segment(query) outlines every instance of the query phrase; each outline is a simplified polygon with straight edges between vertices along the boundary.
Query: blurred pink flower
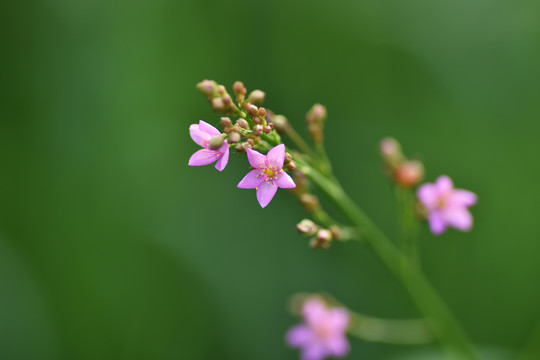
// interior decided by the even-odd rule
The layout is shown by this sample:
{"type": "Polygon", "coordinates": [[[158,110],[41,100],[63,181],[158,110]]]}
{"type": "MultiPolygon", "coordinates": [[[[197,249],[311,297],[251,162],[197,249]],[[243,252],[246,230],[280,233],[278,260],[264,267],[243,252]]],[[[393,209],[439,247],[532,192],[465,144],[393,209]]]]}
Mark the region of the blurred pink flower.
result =
{"type": "Polygon", "coordinates": [[[243,189],[251,189],[255,188],[257,191],[257,199],[261,207],[265,208],[274,196],[278,188],[295,188],[296,185],[290,176],[282,170],[285,156],[285,146],[281,144],[271,149],[266,156],[256,151],[249,148],[246,149],[249,162],[253,170],[248,173],[240,182],[237,186],[243,189]]]}
{"type": "Polygon", "coordinates": [[[203,147],[203,149],[199,150],[193,154],[189,160],[188,165],[193,166],[201,166],[211,164],[217,160],[215,167],[217,170],[222,171],[228,163],[229,155],[229,149],[227,141],[223,141],[223,145],[217,149],[211,149],[209,143],[212,138],[221,136],[219,130],[204,121],[200,120],[198,125],[193,123],[190,127],[190,135],[194,142],[203,147]]]}
{"type": "Polygon", "coordinates": [[[447,227],[453,227],[462,231],[468,231],[472,228],[473,222],[472,216],[467,208],[477,203],[477,196],[473,193],[469,191],[459,189],[455,189],[452,180],[448,177],[443,175],[438,178],[435,183],[430,183],[422,185],[418,190],[417,195],[420,201],[425,208],[428,214],[428,220],[430,228],[433,234],[438,235],[446,231],[447,227]]]}
{"type": "Polygon", "coordinates": [[[304,323],[292,327],[286,334],[286,341],[290,347],[301,348],[301,360],[322,360],[328,357],[342,357],[348,354],[350,347],[349,343],[345,335],[349,322],[349,312],[344,308],[333,308],[327,309],[322,301],[317,298],[310,298],[304,302],[302,311],[304,320],[304,323]]]}

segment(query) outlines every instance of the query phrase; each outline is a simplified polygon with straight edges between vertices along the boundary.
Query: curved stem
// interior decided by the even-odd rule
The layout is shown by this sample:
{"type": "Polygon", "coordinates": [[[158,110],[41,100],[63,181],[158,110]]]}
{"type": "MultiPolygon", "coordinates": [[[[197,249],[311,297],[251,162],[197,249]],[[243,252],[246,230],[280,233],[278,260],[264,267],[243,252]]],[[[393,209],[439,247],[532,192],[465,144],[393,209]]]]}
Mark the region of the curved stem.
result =
{"type": "Polygon", "coordinates": [[[302,170],[340,209],[358,229],[366,241],[389,269],[401,282],[416,304],[419,310],[427,320],[433,332],[440,342],[447,354],[453,358],[463,360],[474,360],[478,359],[473,346],[448,308],[441,298],[418,268],[394,246],[362,210],[349,198],[335,177],[327,177],[310,167],[303,165],[302,170]]]}

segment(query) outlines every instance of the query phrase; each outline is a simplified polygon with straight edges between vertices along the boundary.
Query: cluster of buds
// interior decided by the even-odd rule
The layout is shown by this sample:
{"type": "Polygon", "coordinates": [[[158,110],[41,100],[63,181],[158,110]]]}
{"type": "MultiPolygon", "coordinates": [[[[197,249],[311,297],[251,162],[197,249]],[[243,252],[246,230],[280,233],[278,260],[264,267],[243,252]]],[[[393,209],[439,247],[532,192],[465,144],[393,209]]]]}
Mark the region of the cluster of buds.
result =
{"type": "Polygon", "coordinates": [[[316,249],[318,248],[323,249],[328,249],[330,246],[332,241],[341,239],[341,229],[337,226],[332,226],[328,229],[320,227],[312,221],[308,219],[304,219],[298,223],[296,227],[298,232],[303,235],[312,237],[310,241],[310,247],[316,249]]]}
{"type": "Polygon", "coordinates": [[[393,138],[386,138],[382,139],[379,145],[379,150],[383,160],[384,168],[386,175],[392,179],[397,184],[403,187],[408,188],[416,186],[423,180],[424,174],[424,169],[423,165],[420,161],[407,159],[403,154],[400,144],[393,138]]]}
{"type": "MultiPolygon", "coordinates": [[[[274,129],[275,124],[267,120],[267,110],[263,107],[258,106],[263,103],[266,94],[260,90],[255,90],[249,93],[243,83],[239,81],[235,82],[232,87],[235,97],[235,102],[224,86],[212,80],[204,80],[197,84],[197,88],[206,98],[215,112],[229,115],[221,118],[221,125],[223,126],[224,132],[222,140],[226,140],[229,145],[234,147],[238,152],[245,152],[248,148],[253,149],[257,149],[265,151],[269,150],[270,146],[268,142],[264,140],[264,136],[273,136],[275,140],[278,136],[274,129]],[[238,117],[233,121],[229,116],[238,117]]],[[[295,168],[294,162],[292,162],[289,155],[288,169],[295,168]]]]}
{"type": "Polygon", "coordinates": [[[307,112],[306,119],[308,131],[314,144],[322,144],[323,140],[324,121],[326,120],[327,114],[326,108],[320,104],[316,104],[307,112]]]}

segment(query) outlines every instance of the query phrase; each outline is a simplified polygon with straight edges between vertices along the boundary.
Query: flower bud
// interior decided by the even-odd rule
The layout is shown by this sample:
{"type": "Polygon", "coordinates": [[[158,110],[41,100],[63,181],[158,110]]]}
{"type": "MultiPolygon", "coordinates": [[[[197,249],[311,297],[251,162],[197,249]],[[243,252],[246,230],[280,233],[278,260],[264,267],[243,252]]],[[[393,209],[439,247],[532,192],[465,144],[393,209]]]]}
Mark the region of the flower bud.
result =
{"type": "Polygon", "coordinates": [[[313,248],[317,248],[328,249],[333,238],[332,239],[332,234],[329,230],[325,229],[319,229],[315,237],[310,241],[310,246],[313,248]]]}
{"type": "Polygon", "coordinates": [[[210,149],[215,150],[219,149],[224,144],[224,140],[223,136],[219,135],[220,136],[215,136],[211,138],[208,144],[210,149]]]}
{"type": "Polygon", "coordinates": [[[338,240],[341,238],[342,232],[340,227],[336,225],[333,225],[329,227],[329,229],[332,235],[332,239],[334,240],[338,240]]]}
{"type": "Polygon", "coordinates": [[[223,128],[226,129],[232,127],[232,122],[230,118],[228,117],[221,117],[220,121],[223,128]]]}
{"type": "Polygon", "coordinates": [[[274,128],[279,132],[277,133],[287,133],[290,128],[290,125],[287,118],[285,116],[281,115],[273,115],[271,118],[271,123],[274,124],[274,128]]]}
{"type": "Polygon", "coordinates": [[[213,111],[216,112],[222,112],[224,109],[225,111],[225,105],[222,99],[217,97],[211,100],[211,106],[213,111]]]}
{"type": "Polygon", "coordinates": [[[231,132],[228,136],[228,142],[232,144],[237,143],[240,141],[241,141],[241,135],[237,132],[231,132]]]}
{"type": "Polygon", "coordinates": [[[253,134],[257,136],[258,136],[262,135],[263,131],[263,126],[259,124],[253,127],[253,134]]]}
{"type": "Polygon", "coordinates": [[[240,143],[236,145],[235,148],[237,151],[238,152],[242,153],[245,152],[245,148],[244,148],[243,144],[240,143]]]}
{"type": "Polygon", "coordinates": [[[261,107],[260,107],[258,111],[258,115],[262,118],[263,118],[266,116],[266,112],[267,113],[265,108],[261,107]]]}
{"type": "Polygon", "coordinates": [[[265,98],[265,94],[263,91],[259,90],[253,90],[248,96],[247,101],[253,103],[251,104],[257,105],[261,104],[264,100],[265,98]]]}
{"type": "Polygon", "coordinates": [[[261,123],[261,119],[259,117],[255,117],[252,119],[255,124],[259,124],[261,123]]]}
{"type": "Polygon", "coordinates": [[[423,179],[424,173],[424,169],[423,165],[420,161],[416,160],[410,160],[404,162],[395,169],[394,175],[395,181],[400,185],[404,187],[412,187],[420,183],[423,179]]]}
{"type": "Polygon", "coordinates": [[[241,118],[237,120],[237,125],[246,130],[250,129],[249,128],[249,125],[247,121],[245,119],[241,118]]]}
{"type": "Polygon", "coordinates": [[[216,89],[217,89],[217,93],[221,95],[224,95],[226,92],[226,88],[222,85],[218,85],[216,89]]]}
{"type": "Polygon", "coordinates": [[[387,160],[397,159],[402,157],[402,152],[400,144],[393,138],[389,137],[385,137],[380,141],[379,145],[379,149],[382,156],[387,160]]]}
{"type": "Polygon", "coordinates": [[[296,169],[296,165],[294,161],[291,160],[290,162],[286,164],[287,169],[290,171],[294,171],[296,169]]]}
{"type": "Polygon", "coordinates": [[[320,205],[318,198],[314,195],[307,193],[302,193],[299,198],[300,202],[306,211],[311,212],[315,211],[315,210],[319,209],[320,205]]]}
{"type": "Polygon", "coordinates": [[[233,85],[233,90],[236,95],[244,95],[248,92],[247,91],[243,83],[239,81],[236,81],[233,85]]]}
{"type": "Polygon", "coordinates": [[[316,234],[319,229],[319,227],[312,221],[308,219],[304,219],[296,225],[296,228],[299,233],[310,236],[316,234]]]}
{"type": "Polygon", "coordinates": [[[326,108],[323,105],[319,104],[314,104],[310,110],[308,112],[306,116],[306,121],[309,123],[316,123],[321,124],[322,122],[326,120],[327,114],[326,108]]]}
{"type": "Polygon", "coordinates": [[[211,80],[206,80],[206,79],[201,82],[200,82],[196,85],[197,89],[206,97],[209,98],[213,97],[214,93],[216,92],[217,84],[215,81],[211,80]]]}
{"type": "Polygon", "coordinates": [[[225,94],[222,98],[223,103],[228,106],[232,103],[232,99],[229,94],[225,94]]]}
{"type": "Polygon", "coordinates": [[[264,126],[263,130],[265,134],[268,134],[272,132],[272,127],[267,125],[268,126],[264,126]]]}
{"type": "Polygon", "coordinates": [[[243,107],[248,113],[249,115],[253,117],[258,115],[258,108],[254,105],[248,102],[249,103],[244,104],[243,107]]]}

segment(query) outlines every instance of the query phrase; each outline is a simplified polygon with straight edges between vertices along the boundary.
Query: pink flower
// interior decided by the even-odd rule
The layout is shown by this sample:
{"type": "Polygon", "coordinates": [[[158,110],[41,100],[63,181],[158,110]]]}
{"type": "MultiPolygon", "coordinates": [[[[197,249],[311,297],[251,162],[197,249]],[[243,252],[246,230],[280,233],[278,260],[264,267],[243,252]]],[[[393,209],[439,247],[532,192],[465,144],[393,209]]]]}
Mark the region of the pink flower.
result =
{"type": "Polygon", "coordinates": [[[192,155],[189,161],[188,165],[193,166],[199,166],[211,164],[217,160],[215,167],[217,170],[222,171],[228,163],[229,155],[229,148],[226,139],[218,149],[212,149],[209,144],[210,140],[215,137],[220,137],[221,135],[218,129],[207,123],[201,120],[200,120],[198,125],[193,123],[190,127],[190,135],[194,142],[203,147],[203,149],[199,150],[192,155]]]}
{"type": "Polygon", "coordinates": [[[477,196],[473,193],[469,191],[459,189],[455,189],[452,180],[448,177],[443,175],[438,178],[435,183],[430,183],[422,185],[418,190],[417,195],[420,201],[427,211],[429,225],[433,234],[438,235],[446,231],[447,227],[450,226],[462,231],[467,231],[471,229],[473,224],[473,219],[467,208],[477,203],[477,196]]]}
{"type": "Polygon", "coordinates": [[[251,149],[246,149],[249,162],[253,170],[248,173],[238,184],[238,188],[247,189],[251,189],[255,188],[257,191],[257,198],[259,203],[263,208],[267,206],[274,196],[278,188],[295,188],[296,186],[294,182],[290,176],[282,170],[285,156],[285,146],[280,144],[270,150],[266,156],[258,152],[251,149]]]}
{"type": "Polygon", "coordinates": [[[343,308],[335,308],[327,309],[322,301],[317,298],[310,298],[304,302],[302,311],[303,313],[304,323],[295,326],[288,331],[286,335],[286,341],[289,346],[302,349],[301,360],[322,360],[329,356],[334,357],[342,357],[348,354],[350,347],[349,343],[345,335],[349,322],[349,314],[347,310],[343,308]]]}

